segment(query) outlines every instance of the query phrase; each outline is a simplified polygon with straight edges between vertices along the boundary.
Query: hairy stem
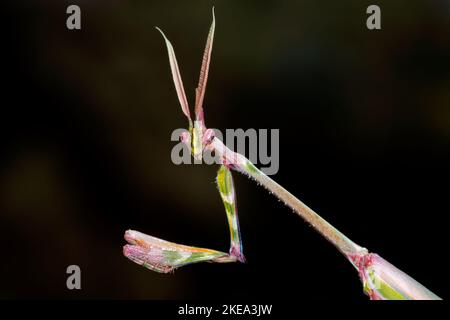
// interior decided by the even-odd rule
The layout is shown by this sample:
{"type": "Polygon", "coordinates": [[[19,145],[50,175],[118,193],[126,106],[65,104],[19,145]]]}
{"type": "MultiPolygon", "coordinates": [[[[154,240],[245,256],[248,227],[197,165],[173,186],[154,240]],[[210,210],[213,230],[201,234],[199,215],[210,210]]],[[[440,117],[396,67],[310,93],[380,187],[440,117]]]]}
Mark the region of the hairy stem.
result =
{"type": "Polygon", "coordinates": [[[224,145],[222,141],[215,137],[210,146],[222,160],[223,164],[237,171],[249,176],[262,185],[293,210],[307,222],[318,232],[330,242],[342,253],[350,260],[355,267],[354,257],[361,257],[368,253],[368,250],[356,244],[344,235],[319,215],[301,201],[280,185],[258,169],[246,158],[240,154],[234,152],[224,145]]]}

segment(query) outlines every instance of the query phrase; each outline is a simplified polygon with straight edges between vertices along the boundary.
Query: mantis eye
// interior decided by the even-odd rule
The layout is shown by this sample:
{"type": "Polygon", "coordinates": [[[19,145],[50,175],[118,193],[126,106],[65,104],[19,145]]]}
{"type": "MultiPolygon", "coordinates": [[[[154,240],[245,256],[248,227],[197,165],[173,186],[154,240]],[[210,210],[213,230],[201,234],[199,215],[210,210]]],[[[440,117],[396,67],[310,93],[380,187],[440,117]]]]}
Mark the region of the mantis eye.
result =
{"type": "Polygon", "coordinates": [[[190,145],[191,140],[191,136],[189,132],[184,132],[180,134],[179,139],[182,142],[188,145],[190,145]]]}

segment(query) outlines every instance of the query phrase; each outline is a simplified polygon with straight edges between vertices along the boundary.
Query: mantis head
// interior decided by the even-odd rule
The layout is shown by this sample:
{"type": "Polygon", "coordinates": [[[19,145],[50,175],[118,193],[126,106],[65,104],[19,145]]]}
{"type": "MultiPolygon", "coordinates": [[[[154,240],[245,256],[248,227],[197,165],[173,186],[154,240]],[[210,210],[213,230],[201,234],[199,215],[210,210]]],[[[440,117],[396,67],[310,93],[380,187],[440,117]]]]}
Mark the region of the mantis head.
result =
{"type": "Polygon", "coordinates": [[[163,32],[158,27],[157,29],[162,35],[166,44],[168,52],[170,65],[175,87],[182,110],[185,115],[188,119],[189,125],[189,131],[185,132],[180,135],[180,140],[189,147],[193,156],[197,161],[202,159],[203,150],[208,147],[208,146],[214,137],[214,131],[206,128],[204,120],[203,103],[206,87],[211,57],[215,26],[214,7],[212,11],[213,19],[209,32],[203,56],[198,85],[196,89],[195,110],[195,121],[193,122],[190,115],[190,111],[174,50],[172,45],[163,32]]]}

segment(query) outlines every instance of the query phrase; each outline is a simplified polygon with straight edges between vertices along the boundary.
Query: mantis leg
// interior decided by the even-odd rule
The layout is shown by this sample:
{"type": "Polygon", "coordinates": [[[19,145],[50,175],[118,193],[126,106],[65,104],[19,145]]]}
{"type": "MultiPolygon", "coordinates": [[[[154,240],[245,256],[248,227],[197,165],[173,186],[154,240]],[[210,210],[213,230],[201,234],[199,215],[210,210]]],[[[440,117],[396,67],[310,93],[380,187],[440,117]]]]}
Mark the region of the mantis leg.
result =
{"type": "Polygon", "coordinates": [[[242,242],[241,238],[239,222],[237,212],[236,197],[232,175],[230,170],[225,166],[221,165],[217,175],[217,183],[218,187],[225,209],[229,226],[231,243],[230,246],[230,255],[236,257],[237,260],[241,262],[245,262],[245,258],[243,254],[242,242]]]}

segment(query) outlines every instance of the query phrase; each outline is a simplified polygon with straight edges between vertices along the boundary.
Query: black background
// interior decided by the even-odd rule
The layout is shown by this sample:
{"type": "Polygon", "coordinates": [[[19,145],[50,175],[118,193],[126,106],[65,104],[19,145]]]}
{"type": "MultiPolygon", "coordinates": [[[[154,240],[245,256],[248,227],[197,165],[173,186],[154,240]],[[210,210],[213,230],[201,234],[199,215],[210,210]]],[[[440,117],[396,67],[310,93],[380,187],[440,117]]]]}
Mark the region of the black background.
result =
{"type": "Polygon", "coordinates": [[[214,128],[280,128],[280,172],[273,178],[357,243],[376,252],[445,299],[448,295],[445,259],[447,238],[449,144],[450,140],[450,7],[447,1],[207,1],[98,1],[4,1],[1,5],[2,61],[0,173],[0,238],[3,248],[0,266],[0,298],[227,299],[323,299],[366,300],[356,272],[340,254],[304,222],[255,183],[235,174],[246,264],[201,264],[188,266],[168,275],[157,274],[135,265],[122,256],[123,232],[132,228],[170,241],[226,251],[229,241],[225,215],[214,181],[216,166],[175,166],[170,159],[172,129],[186,127],[171,80],[166,48],[154,26],[160,26],[174,44],[188,97],[192,105],[204,43],[211,20],[211,6],[216,7],[216,36],[205,104],[206,124],[214,128]],[[367,5],[378,4],[382,10],[382,31],[368,31],[365,25],[367,5]],[[68,31],[65,11],[68,4],[79,4],[82,10],[82,31],[68,31]],[[66,290],[66,268],[75,263],[82,269],[82,291],[66,290]]]}

